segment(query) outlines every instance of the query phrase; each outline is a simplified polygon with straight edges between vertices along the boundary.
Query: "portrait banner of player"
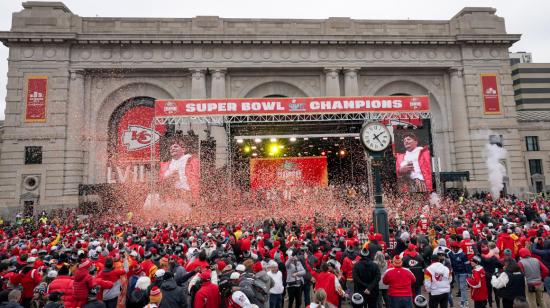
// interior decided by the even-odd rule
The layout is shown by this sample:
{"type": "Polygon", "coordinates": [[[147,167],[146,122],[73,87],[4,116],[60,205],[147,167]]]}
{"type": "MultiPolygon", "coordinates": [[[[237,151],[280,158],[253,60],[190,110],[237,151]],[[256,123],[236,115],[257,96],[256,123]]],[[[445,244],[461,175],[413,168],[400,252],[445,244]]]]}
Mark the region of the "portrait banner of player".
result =
{"type": "Polygon", "coordinates": [[[429,129],[397,129],[394,131],[396,166],[396,170],[398,181],[399,190],[403,192],[428,192],[432,191],[432,178],[431,157],[429,145],[429,129]]]}
{"type": "Polygon", "coordinates": [[[177,208],[189,209],[192,204],[198,201],[200,189],[200,160],[196,150],[198,146],[198,139],[191,136],[183,136],[181,137],[173,137],[168,141],[170,158],[168,161],[160,163],[159,177],[159,191],[161,199],[177,208]]]}

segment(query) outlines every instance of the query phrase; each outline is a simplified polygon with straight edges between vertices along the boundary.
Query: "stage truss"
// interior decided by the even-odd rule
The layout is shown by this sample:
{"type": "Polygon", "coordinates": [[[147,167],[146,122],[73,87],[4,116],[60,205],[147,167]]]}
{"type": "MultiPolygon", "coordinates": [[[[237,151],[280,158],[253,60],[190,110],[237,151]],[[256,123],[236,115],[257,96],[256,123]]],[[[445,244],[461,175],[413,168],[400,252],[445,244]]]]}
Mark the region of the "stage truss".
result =
{"type": "Polygon", "coordinates": [[[305,114],[283,114],[261,115],[243,115],[221,116],[205,116],[201,117],[191,116],[157,117],[154,120],[153,125],[166,124],[203,123],[218,125],[226,124],[255,123],[261,122],[266,123],[295,122],[341,121],[363,121],[368,122],[388,120],[407,119],[431,119],[431,112],[380,112],[358,113],[327,113],[305,114]]]}

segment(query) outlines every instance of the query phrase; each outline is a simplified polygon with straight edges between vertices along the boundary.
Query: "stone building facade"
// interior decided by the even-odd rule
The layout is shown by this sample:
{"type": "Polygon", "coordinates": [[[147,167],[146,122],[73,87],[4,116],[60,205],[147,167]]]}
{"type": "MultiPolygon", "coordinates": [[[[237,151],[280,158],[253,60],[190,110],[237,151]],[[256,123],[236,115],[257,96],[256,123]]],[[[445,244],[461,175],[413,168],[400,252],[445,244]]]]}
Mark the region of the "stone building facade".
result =
{"type": "Polygon", "coordinates": [[[517,63],[512,66],[512,76],[520,130],[520,134],[523,142],[525,170],[530,192],[546,192],[550,191],[550,63],[517,63]]]}
{"type": "MultiPolygon", "coordinates": [[[[487,175],[482,150],[488,139],[480,131],[488,129],[503,136],[509,154],[506,163],[509,192],[520,192],[528,187],[525,169],[523,145],[519,129],[507,48],[521,37],[506,32],[504,19],[496,15],[494,8],[464,8],[449,20],[436,21],[416,20],[353,20],[349,18],[332,18],[316,20],[263,19],[225,19],[214,16],[201,16],[193,18],[106,18],[77,16],[60,2],[24,2],[22,11],[14,13],[11,30],[0,32],[0,40],[9,47],[9,62],[6,115],[0,159],[0,207],[18,208],[27,199],[38,198],[39,207],[47,208],[77,205],[79,184],[106,183],[109,119],[118,106],[132,97],[149,97],[158,99],[227,97],[306,96],[390,95],[394,94],[429,95],[432,111],[432,131],[435,155],[441,159],[441,169],[445,171],[470,171],[470,181],[464,184],[470,189],[487,189],[487,175]],[[28,123],[24,122],[25,80],[30,75],[49,76],[47,118],[45,123],[28,123]],[[480,73],[497,73],[502,113],[488,116],[483,112],[480,73]],[[24,153],[27,146],[42,146],[42,164],[25,164],[24,153]],[[28,192],[25,177],[32,174],[39,183],[35,190],[28,192]]],[[[212,127],[216,141],[217,167],[224,166],[227,141],[223,127],[212,127]]]]}

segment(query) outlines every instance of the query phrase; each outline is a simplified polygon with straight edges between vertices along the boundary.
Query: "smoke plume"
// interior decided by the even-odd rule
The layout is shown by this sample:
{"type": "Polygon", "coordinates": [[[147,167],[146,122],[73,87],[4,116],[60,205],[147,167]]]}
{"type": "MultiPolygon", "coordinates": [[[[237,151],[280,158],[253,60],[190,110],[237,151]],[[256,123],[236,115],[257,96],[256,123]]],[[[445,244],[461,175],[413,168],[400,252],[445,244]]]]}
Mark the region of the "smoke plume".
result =
{"type": "Polygon", "coordinates": [[[504,166],[501,162],[501,160],[505,159],[507,155],[507,151],[505,149],[494,144],[489,144],[489,143],[485,145],[485,149],[484,154],[488,171],[488,179],[490,186],[490,190],[492,195],[495,199],[500,196],[500,192],[504,187],[503,183],[503,179],[506,174],[506,170],[504,166]]]}

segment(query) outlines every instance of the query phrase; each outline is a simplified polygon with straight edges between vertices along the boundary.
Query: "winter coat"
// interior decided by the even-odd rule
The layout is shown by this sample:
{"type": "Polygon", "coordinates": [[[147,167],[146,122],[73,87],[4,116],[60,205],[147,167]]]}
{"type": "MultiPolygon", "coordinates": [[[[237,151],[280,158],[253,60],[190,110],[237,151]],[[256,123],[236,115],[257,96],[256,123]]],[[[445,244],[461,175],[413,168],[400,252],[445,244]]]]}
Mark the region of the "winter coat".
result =
{"type": "Polygon", "coordinates": [[[486,273],[482,266],[478,266],[472,270],[472,276],[466,279],[467,284],[471,289],[471,297],[473,301],[486,301],[488,298],[488,292],[486,278],[486,273]]]}
{"type": "Polygon", "coordinates": [[[181,308],[188,307],[188,302],[186,297],[184,288],[178,286],[173,278],[168,280],[163,282],[160,287],[162,294],[162,300],[159,307],[166,308],[181,308]]]}
{"type": "Polygon", "coordinates": [[[287,272],[287,280],[286,278],[287,285],[291,285],[297,283],[301,285],[305,284],[304,283],[303,277],[306,273],[306,272],[301,262],[297,261],[295,262],[291,259],[289,259],[285,264],[287,272]],[[295,272],[298,275],[294,276],[295,272]]]}
{"type": "Polygon", "coordinates": [[[415,284],[416,280],[415,276],[409,269],[401,267],[394,267],[386,270],[383,277],[383,283],[389,286],[388,291],[388,296],[403,297],[409,297],[413,296],[412,285],[415,284]]]}
{"type": "Polygon", "coordinates": [[[42,276],[38,270],[33,268],[29,266],[25,266],[16,277],[14,282],[15,285],[19,284],[23,287],[22,295],[22,299],[28,299],[33,298],[34,293],[34,289],[42,280],[42,276]]]}
{"type": "Polygon", "coordinates": [[[13,302],[3,302],[0,304],[0,308],[24,308],[19,303],[13,302]]]}
{"type": "Polygon", "coordinates": [[[93,277],[89,273],[88,268],[78,268],[75,273],[73,287],[74,292],[73,293],[76,308],[77,307],[82,307],[87,301],[89,291],[94,285],[93,281],[93,277]]]}
{"type": "Polygon", "coordinates": [[[498,237],[497,242],[496,240],[496,245],[500,252],[500,257],[504,257],[504,250],[509,248],[512,252],[512,256],[516,259],[518,252],[519,248],[517,244],[517,236],[513,235],[513,236],[507,233],[501,233],[498,237]]]}
{"type": "Polygon", "coordinates": [[[402,261],[403,259],[403,267],[408,269],[414,274],[416,282],[415,283],[416,286],[420,286],[423,284],[424,270],[424,260],[422,256],[415,251],[411,251],[407,250],[404,255],[402,261]]]}
{"type": "Polygon", "coordinates": [[[193,308],[217,308],[221,306],[221,300],[219,291],[218,286],[208,281],[203,283],[201,287],[197,293],[196,292],[195,298],[193,304],[193,308]]]}
{"type": "Polygon", "coordinates": [[[126,308],[142,308],[149,303],[149,296],[147,291],[142,290],[138,288],[134,288],[134,289],[128,296],[128,298],[126,302],[126,308]]]}
{"type": "Polygon", "coordinates": [[[379,292],[379,282],[381,278],[381,274],[378,266],[367,257],[363,257],[359,262],[354,265],[353,272],[354,292],[357,293],[364,294],[365,289],[368,289],[370,293],[367,297],[377,297],[379,292]]]}
{"type": "Polygon", "coordinates": [[[498,259],[495,255],[490,256],[486,255],[482,255],[481,260],[482,260],[481,264],[484,269],[485,269],[486,275],[486,279],[490,280],[492,274],[496,272],[497,270],[502,268],[502,265],[498,259]]]}
{"type": "Polygon", "coordinates": [[[74,281],[73,277],[68,276],[64,275],[60,275],[52,281],[48,287],[48,294],[56,292],[63,292],[62,300],[66,308],[75,308],[76,304],[74,296],[74,281]]]}
{"type": "Polygon", "coordinates": [[[544,265],[548,268],[550,268],[550,247],[540,248],[538,244],[536,244],[531,247],[531,252],[535,255],[540,257],[544,265]]]}
{"type": "Polygon", "coordinates": [[[512,300],[519,296],[525,297],[525,275],[521,272],[513,272],[505,271],[498,276],[494,275],[491,280],[491,284],[497,291],[498,296],[508,300],[512,300]]]}
{"type": "Polygon", "coordinates": [[[431,295],[439,295],[450,292],[450,284],[452,280],[451,272],[448,267],[439,262],[434,262],[424,271],[425,275],[424,280],[424,285],[427,292],[431,295]]]}
{"type": "Polygon", "coordinates": [[[459,249],[457,253],[451,251],[448,255],[450,259],[452,268],[454,273],[457,274],[466,274],[470,273],[470,268],[469,261],[466,255],[462,250],[463,249],[459,249]]]}

